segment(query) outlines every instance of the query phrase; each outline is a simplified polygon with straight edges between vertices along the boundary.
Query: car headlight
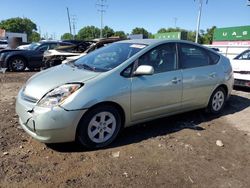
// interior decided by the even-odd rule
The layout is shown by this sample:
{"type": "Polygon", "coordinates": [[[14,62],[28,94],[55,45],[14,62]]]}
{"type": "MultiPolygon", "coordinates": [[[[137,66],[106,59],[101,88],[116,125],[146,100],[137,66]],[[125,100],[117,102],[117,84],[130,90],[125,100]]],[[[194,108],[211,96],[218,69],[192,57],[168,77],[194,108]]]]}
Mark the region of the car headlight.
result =
{"type": "Polygon", "coordinates": [[[43,107],[52,108],[61,104],[71,95],[79,89],[82,85],[83,84],[77,83],[75,84],[66,84],[58,87],[47,93],[37,104],[38,106],[43,107]]]}

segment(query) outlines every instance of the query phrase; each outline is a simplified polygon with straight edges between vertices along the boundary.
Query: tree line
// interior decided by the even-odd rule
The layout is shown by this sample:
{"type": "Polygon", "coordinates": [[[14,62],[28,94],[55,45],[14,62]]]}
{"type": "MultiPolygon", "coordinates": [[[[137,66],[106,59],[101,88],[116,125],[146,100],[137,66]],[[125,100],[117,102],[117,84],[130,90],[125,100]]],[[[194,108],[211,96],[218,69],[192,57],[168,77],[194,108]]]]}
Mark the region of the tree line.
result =
{"type": "MultiPolygon", "coordinates": [[[[37,32],[37,25],[31,20],[27,18],[22,18],[18,17],[16,18],[12,18],[0,21],[0,28],[10,32],[27,33],[29,43],[30,42],[36,42],[44,38],[37,32]]],[[[86,26],[81,28],[75,36],[69,33],[64,33],[61,37],[62,40],[76,39],[79,40],[91,40],[97,38],[99,38],[100,34],[100,28],[93,26],[86,26]]],[[[152,33],[141,27],[137,27],[132,30],[131,33],[126,33],[123,31],[116,31],[106,25],[103,29],[103,36],[106,38],[114,36],[122,38],[126,38],[130,34],[142,34],[146,38],[154,38],[154,35],[152,33]]],[[[213,39],[213,35],[216,25],[212,27],[205,30],[200,30],[198,43],[203,44],[211,44],[213,39]]],[[[156,33],[177,32],[187,32],[187,40],[195,42],[195,31],[188,30],[177,27],[178,28],[174,28],[168,27],[170,28],[160,28],[156,33]]]]}
{"type": "MultiPolygon", "coordinates": [[[[100,37],[100,29],[94,26],[86,26],[79,30],[78,34],[75,36],[71,35],[70,33],[66,33],[61,36],[61,39],[68,40],[66,39],[71,39],[73,38],[81,40],[89,40],[100,37]]],[[[213,35],[214,31],[217,28],[214,26],[205,30],[200,30],[199,39],[198,43],[203,44],[211,44],[213,39],[213,35]]],[[[187,32],[187,40],[195,42],[195,37],[196,33],[197,32],[184,29],[177,27],[178,28],[173,28],[169,27],[171,28],[160,28],[157,32],[157,33],[176,32],[187,32]]],[[[123,31],[115,31],[111,28],[107,26],[106,25],[103,29],[103,36],[107,38],[113,36],[122,37],[120,38],[125,38],[130,34],[125,34],[125,32],[123,31]]],[[[132,35],[137,34],[142,34],[146,38],[154,38],[154,35],[150,32],[145,29],[145,28],[135,27],[131,32],[132,35]]]]}

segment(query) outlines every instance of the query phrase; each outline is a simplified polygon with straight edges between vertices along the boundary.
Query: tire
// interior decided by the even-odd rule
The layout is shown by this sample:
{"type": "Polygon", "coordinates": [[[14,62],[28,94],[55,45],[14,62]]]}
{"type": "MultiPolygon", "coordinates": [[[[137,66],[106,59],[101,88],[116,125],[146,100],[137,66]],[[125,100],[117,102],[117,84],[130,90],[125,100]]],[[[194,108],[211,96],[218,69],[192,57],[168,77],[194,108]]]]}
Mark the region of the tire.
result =
{"type": "Polygon", "coordinates": [[[223,110],[226,100],[226,94],[225,90],[221,87],[220,87],[216,89],[212,94],[210,98],[209,104],[208,105],[206,111],[213,114],[217,114],[221,113],[222,109],[223,110]]]}
{"type": "Polygon", "coordinates": [[[12,71],[17,72],[24,71],[27,65],[27,63],[25,59],[21,57],[14,57],[10,59],[9,62],[9,67],[10,67],[12,71]]]}
{"type": "Polygon", "coordinates": [[[35,70],[35,68],[32,68],[28,67],[28,68],[30,72],[34,72],[35,70]]]}
{"type": "Polygon", "coordinates": [[[78,126],[77,131],[76,139],[84,146],[91,149],[101,148],[106,146],[110,144],[110,143],[114,141],[121,129],[121,117],[118,110],[115,107],[107,105],[103,105],[92,109],[84,115],[80,122],[78,126]]]}

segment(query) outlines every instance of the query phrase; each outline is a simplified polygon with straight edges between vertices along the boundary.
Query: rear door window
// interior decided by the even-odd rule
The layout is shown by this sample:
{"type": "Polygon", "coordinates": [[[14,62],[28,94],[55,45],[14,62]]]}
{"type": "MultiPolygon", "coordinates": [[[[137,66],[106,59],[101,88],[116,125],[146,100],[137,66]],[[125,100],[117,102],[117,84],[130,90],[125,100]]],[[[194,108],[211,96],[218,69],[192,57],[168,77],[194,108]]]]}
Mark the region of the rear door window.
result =
{"type": "Polygon", "coordinates": [[[187,44],[181,43],[183,44],[179,44],[179,56],[180,64],[181,68],[185,69],[189,68],[193,68],[197,67],[206,66],[210,65],[210,62],[211,60],[207,52],[203,49],[197,46],[191,44],[187,44]]]}

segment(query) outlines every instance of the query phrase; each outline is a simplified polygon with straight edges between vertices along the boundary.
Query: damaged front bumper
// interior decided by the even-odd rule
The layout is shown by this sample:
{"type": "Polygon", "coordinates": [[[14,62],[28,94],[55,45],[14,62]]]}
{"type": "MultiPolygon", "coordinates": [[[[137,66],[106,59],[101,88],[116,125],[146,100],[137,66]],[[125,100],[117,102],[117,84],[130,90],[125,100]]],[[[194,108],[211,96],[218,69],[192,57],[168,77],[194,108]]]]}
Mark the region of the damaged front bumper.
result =
{"type": "Polygon", "coordinates": [[[81,118],[86,111],[86,110],[67,111],[61,107],[49,108],[45,108],[36,106],[35,103],[27,100],[22,97],[21,92],[19,92],[16,103],[16,112],[18,115],[20,124],[25,131],[31,136],[37,140],[41,142],[47,143],[51,143],[70,142],[75,140],[77,126],[81,118]]]}

